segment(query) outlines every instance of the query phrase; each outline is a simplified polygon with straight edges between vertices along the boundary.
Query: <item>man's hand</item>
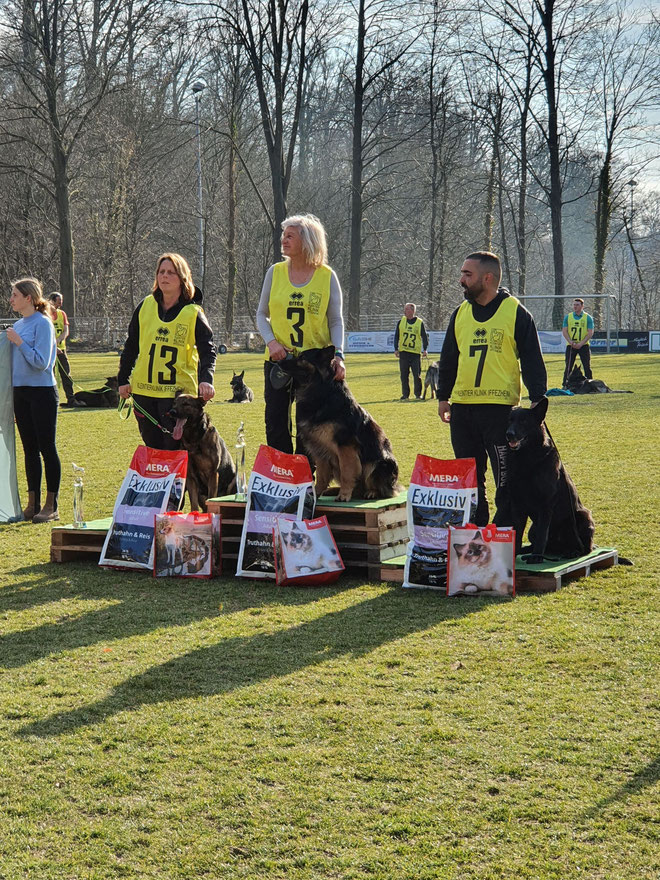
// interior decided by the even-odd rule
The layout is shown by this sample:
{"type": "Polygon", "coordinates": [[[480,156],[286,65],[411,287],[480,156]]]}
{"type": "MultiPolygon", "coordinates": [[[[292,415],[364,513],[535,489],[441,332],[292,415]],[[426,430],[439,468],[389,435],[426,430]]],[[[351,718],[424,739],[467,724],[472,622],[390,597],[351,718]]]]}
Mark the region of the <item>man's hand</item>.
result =
{"type": "Polygon", "coordinates": [[[206,402],[212,399],[215,395],[215,390],[212,384],[204,382],[200,382],[198,392],[200,397],[206,402]]]}
{"type": "Polygon", "coordinates": [[[119,396],[123,399],[128,399],[131,395],[131,386],[132,385],[128,384],[118,386],[118,392],[119,396]]]}
{"type": "Polygon", "coordinates": [[[438,414],[441,421],[448,424],[450,422],[451,414],[451,407],[448,401],[438,401],[438,414]]]}
{"type": "Polygon", "coordinates": [[[395,350],[395,357],[398,358],[399,358],[399,351],[397,350],[395,350]]]}
{"type": "Polygon", "coordinates": [[[342,358],[336,357],[332,359],[331,364],[334,374],[334,381],[340,381],[344,379],[346,374],[345,364],[342,358]]]}
{"type": "Polygon", "coordinates": [[[423,351],[422,354],[423,358],[428,358],[428,354],[427,351],[423,351]]]}

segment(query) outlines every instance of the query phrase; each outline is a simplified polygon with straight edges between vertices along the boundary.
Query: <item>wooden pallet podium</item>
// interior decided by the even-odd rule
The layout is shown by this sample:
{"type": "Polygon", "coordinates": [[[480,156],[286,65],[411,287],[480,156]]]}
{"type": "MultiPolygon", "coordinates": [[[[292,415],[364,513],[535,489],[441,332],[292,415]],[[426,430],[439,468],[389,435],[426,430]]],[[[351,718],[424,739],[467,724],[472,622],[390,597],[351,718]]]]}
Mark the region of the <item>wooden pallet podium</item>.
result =
{"type": "MultiPolygon", "coordinates": [[[[316,501],[315,516],[326,516],[347,572],[374,581],[381,581],[381,563],[404,553],[408,539],[406,503],[406,491],[393,498],[377,501],[355,500],[341,503],[331,496],[323,496],[316,501]]],[[[209,500],[206,505],[209,512],[221,514],[223,571],[235,571],[241,534],[245,515],[246,501],[238,501],[234,495],[209,500]]]]}
{"type": "Polygon", "coordinates": [[[84,560],[92,562],[98,562],[106,536],[112,522],[112,516],[104,519],[86,522],[82,528],[75,528],[71,525],[53,527],[51,533],[50,562],[66,562],[78,560],[84,560]]]}

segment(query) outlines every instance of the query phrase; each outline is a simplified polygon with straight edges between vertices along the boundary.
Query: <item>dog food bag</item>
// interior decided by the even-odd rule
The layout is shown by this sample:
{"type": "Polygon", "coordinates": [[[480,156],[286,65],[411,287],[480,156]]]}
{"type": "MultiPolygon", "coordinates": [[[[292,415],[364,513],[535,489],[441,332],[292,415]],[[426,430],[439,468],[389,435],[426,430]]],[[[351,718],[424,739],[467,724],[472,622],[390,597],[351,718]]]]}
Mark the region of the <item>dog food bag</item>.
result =
{"type": "Polygon", "coordinates": [[[134,453],[130,466],[132,468],[145,476],[160,475],[175,473],[175,479],[167,510],[179,511],[183,503],[188,462],[188,454],[186,450],[178,450],[174,451],[158,450],[144,446],[138,446],[134,453]]]}
{"type": "Polygon", "coordinates": [[[216,514],[196,512],[185,513],[168,511],[162,514],[155,514],[155,545],[153,573],[155,577],[178,577],[209,578],[220,574],[221,569],[220,546],[220,516],[216,514]]]}
{"type": "Polygon", "coordinates": [[[330,584],[336,581],[345,567],[342,560],[325,516],[310,520],[300,520],[287,515],[281,515],[277,519],[273,532],[274,554],[276,581],[278,585],[300,585],[304,586],[330,584]]]}
{"type": "Polygon", "coordinates": [[[476,509],[477,497],[476,463],[474,459],[442,460],[419,454],[416,459],[407,496],[408,531],[410,539],[407,550],[403,586],[445,590],[446,586],[448,528],[463,526],[470,522],[476,509]]]}
{"type": "Polygon", "coordinates": [[[313,519],[316,500],[312,475],[308,459],[303,455],[292,455],[261,445],[258,451],[249,480],[245,515],[239,550],[236,575],[245,577],[275,579],[273,532],[279,514],[289,514],[299,519],[313,519]]]}
{"type": "Polygon", "coordinates": [[[500,528],[492,524],[482,528],[471,525],[461,528],[450,527],[448,539],[447,574],[447,585],[446,592],[447,596],[466,595],[482,595],[506,597],[515,596],[515,530],[500,528]]]}

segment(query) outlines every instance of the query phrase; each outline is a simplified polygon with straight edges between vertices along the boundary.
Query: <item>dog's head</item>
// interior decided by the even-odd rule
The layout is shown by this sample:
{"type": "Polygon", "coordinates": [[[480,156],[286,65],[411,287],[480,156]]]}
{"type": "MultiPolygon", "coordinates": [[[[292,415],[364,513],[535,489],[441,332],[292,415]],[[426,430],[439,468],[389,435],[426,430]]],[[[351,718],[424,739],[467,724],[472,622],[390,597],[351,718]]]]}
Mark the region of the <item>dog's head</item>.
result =
{"type": "Polygon", "coordinates": [[[175,440],[180,440],[186,423],[200,418],[204,410],[205,402],[202,398],[192,395],[177,391],[173,404],[168,413],[169,417],[175,420],[175,426],[173,430],[172,435],[175,440]]]}
{"type": "Polygon", "coordinates": [[[239,390],[243,388],[244,384],[244,376],[245,370],[240,373],[235,373],[233,370],[233,375],[230,381],[231,388],[235,390],[239,390]]]}
{"type": "Polygon", "coordinates": [[[299,386],[304,386],[315,380],[333,380],[334,372],[331,365],[335,352],[334,346],[328,346],[322,349],[313,349],[304,351],[297,357],[286,358],[285,360],[278,362],[278,366],[285,372],[293,376],[299,386]]]}
{"type": "Polygon", "coordinates": [[[544,398],[535,406],[528,409],[521,407],[514,407],[511,412],[506,433],[506,438],[510,449],[515,452],[532,439],[543,441],[545,434],[543,427],[543,422],[547,413],[548,399],[544,398]]]}
{"type": "Polygon", "coordinates": [[[117,391],[119,386],[118,379],[116,375],[105,378],[106,385],[109,389],[117,391]]]}

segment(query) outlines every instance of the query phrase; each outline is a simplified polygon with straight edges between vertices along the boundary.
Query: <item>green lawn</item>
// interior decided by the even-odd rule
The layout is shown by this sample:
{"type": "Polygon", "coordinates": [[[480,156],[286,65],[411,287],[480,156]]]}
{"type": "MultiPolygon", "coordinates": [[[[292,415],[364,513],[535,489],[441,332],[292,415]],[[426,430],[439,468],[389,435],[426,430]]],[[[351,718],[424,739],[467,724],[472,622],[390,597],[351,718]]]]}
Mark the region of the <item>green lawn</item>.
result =
{"type": "MultiPolygon", "coordinates": [[[[232,578],[191,582],[100,570],[91,563],[49,564],[49,525],[0,525],[0,806],[0,878],[107,880],[111,878],[373,878],[656,880],[660,867],[658,840],[658,659],[660,356],[594,356],[595,376],[635,394],[552,399],[548,421],[565,462],[597,524],[596,542],[635,560],[635,567],[615,567],[574,583],[558,593],[503,601],[443,596],[347,579],[328,589],[289,589],[232,578]]],[[[86,517],[107,516],[139,435],[133,422],[123,423],[115,412],[62,410],[57,431],[64,472],[61,505],[63,520],[71,520],[71,461],[86,467],[86,517]]],[[[433,401],[401,403],[395,358],[363,355],[347,358],[353,391],[390,435],[405,482],[417,452],[451,458],[448,428],[440,424],[433,401]]],[[[224,355],[216,375],[220,398],[229,397],[231,370],[243,370],[258,399],[253,405],[212,404],[209,411],[231,448],[240,418],[246,421],[249,463],[263,441],[262,360],[258,355],[224,355]]],[[[116,369],[118,356],[75,354],[71,372],[81,387],[94,388],[116,369]]],[[[562,358],[548,357],[550,385],[561,384],[562,358]]]]}

